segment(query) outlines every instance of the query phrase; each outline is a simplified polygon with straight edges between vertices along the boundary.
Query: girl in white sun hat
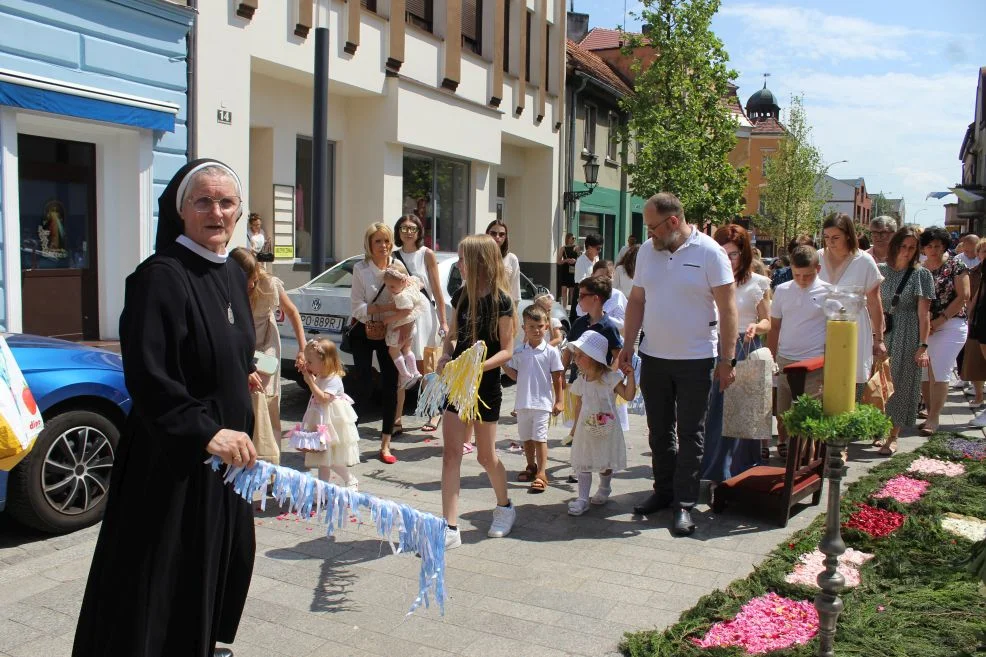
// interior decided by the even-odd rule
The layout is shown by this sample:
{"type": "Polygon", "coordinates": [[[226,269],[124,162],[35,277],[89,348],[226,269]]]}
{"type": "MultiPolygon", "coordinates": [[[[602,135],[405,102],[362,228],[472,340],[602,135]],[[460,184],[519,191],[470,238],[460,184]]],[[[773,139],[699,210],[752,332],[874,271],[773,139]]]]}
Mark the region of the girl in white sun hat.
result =
{"type": "Polygon", "coordinates": [[[576,517],[585,513],[591,504],[602,505],[606,503],[611,493],[612,472],[626,468],[626,449],[623,432],[616,411],[616,394],[630,401],[635,397],[636,388],[632,368],[628,365],[621,371],[613,371],[605,364],[609,345],[607,338],[597,332],[590,330],[567,346],[574,352],[574,358],[580,372],[570,391],[577,397],[574,441],[571,452],[571,466],[578,479],[578,497],[569,504],[568,513],[576,517]],[[593,472],[599,472],[600,482],[595,494],[589,498],[593,472]]]}

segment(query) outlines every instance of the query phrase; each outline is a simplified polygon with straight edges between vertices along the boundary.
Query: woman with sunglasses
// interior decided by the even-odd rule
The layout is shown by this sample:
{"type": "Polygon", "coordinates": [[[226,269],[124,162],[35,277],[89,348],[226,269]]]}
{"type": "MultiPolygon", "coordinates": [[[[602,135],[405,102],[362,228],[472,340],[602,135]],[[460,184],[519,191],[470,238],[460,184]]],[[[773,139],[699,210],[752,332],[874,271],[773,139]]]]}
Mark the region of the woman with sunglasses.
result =
{"type": "Polygon", "coordinates": [[[508,232],[507,225],[500,220],[495,220],[487,226],[486,234],[493,238],[500,250],[507,277],[510,295],[515,304],[519,302],[521,297],[520,286],[520,270],[518,257],[509,251],[508,232]]]}
{"type": "MultiPolygon", "coordinates": [[[[412,351],[416,356],[418,372],[427,373],[434,371],[437,360],[438,350],[448,329],[444,296],[435,253],[424,244],[424,227],[420,218],[414,214],[406,214],[395,223],[395,236],[400,247],[392,255],[404,264],[410,275],[419,278],[424,285],[422,292],[431,303],[432,311],[418,317],[416,335],[412,351]]],[[[398,389],[398,414],[395,435],[404,432],[399,418],[404,402],[405,390],[398,389]]],[[[431,418],[421,429],[425,432],[437,431],[439,417],[431,418]]]]}

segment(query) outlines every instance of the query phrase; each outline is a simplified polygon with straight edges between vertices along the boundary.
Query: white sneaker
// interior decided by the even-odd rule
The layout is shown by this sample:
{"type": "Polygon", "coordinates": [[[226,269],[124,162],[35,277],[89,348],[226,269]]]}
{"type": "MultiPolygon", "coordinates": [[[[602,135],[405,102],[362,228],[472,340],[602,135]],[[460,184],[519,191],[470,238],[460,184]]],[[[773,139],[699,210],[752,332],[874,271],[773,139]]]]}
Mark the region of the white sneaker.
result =
{"type": "Polygon", "coordinates": [[[595,494],[590,497],[590,504],[599,506],[604,505],[608,502],[611,493],[611,487],[604,488],[601,485],[597,490],[595,494]]]}
{"type": "Polygon", "coordinates": [[[445,533],[445,549],[447,550],[457,548],[462,545],[461,536],[459,529],[454,529],[446,528],[445,533]]]}
{"type": "Polygon", "coordinates": [[[589,500],[581,498],[577,498],[568,504],[568,514],[572,516],[581,516],[589,509],[590,505],[589,500]]]}
{"type": "Polygon", "coordinates": [[[502,538],[509,534],[516,519],[516,509],[512,505],[506,507],[500,506],[496,506],[493,513],[493,521],[487,535],[492,538],[502,538]]]}
{"type": "Polygon", "coordinates": [[[572,444],[573,442],[573,437],[571,434],[567,434],[562,438],[561,443],[562,446],[567,446],[572,444]]]}
{"type": "Polygon", "coordinates": [[[962,389],[966,387],[966,382],[960,379],[956,378],[949,383],[949,388],[954,389],[962,389]]]}
{"type": "Polygon", "coordinates": [[[409,377],[402,387],[405,389],[411,389],[416,384],[423,378],[421,374],[416,373],[409,377]]]}
{"type": "Polygon", "coordinates": [[[986,411],[984,411],[979,414],[972,420],[968,423],[972,426],[981,427],[986,427],[986,411]]]}

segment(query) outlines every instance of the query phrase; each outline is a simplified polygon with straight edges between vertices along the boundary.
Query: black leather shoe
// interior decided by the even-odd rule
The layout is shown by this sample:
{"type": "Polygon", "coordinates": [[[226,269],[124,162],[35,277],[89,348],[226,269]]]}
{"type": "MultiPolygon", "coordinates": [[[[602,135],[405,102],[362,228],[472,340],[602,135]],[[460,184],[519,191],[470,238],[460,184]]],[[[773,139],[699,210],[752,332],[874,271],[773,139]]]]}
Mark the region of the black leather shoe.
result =
{"type": "Polygon", "coordinates": [[[680,508],[674,512],[673,527],[673,533],[679,536],[687,536],[692,534],[695,529],[695,525],[691,517],[689,510],[680,508]]]}
{"type": "Polygon", "coordinates": [[[672,500],[670,497],[660,495],[656,493],[652,493],[641,505],[634,506],[633,510],[636,515],[651,515],[661,510],[671,506],[672,500]]]}
{"type": "Polygon", "coordinates": [[[227,648],[216,648],[213,653],[214,657],[234,657],[233,651],[227,648]]]}

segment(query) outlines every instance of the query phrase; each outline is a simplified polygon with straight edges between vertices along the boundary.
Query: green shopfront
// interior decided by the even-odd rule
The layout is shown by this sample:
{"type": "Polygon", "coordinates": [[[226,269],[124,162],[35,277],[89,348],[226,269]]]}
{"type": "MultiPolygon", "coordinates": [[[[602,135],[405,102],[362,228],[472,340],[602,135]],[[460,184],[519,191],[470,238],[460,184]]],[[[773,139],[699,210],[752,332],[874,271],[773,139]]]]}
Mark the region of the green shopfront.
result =
{"type": "MultiPolygon", "coordinates": [[[[630,234],[634,234],[641,242],[646,238],[643,228],[643,207],[645,199],[626,193],[623,200],[619,189],[597,186],[591,194],[579,199],[571,232],[575,233],[581,242],[584,237],[595,232],[603,236],[604,246],[601,257],[611,261],[615,259],[630,234]]],[[[579,181],[574,181],[574,190],[579,191],[587,189],[586,185],[579,181]]]]}

